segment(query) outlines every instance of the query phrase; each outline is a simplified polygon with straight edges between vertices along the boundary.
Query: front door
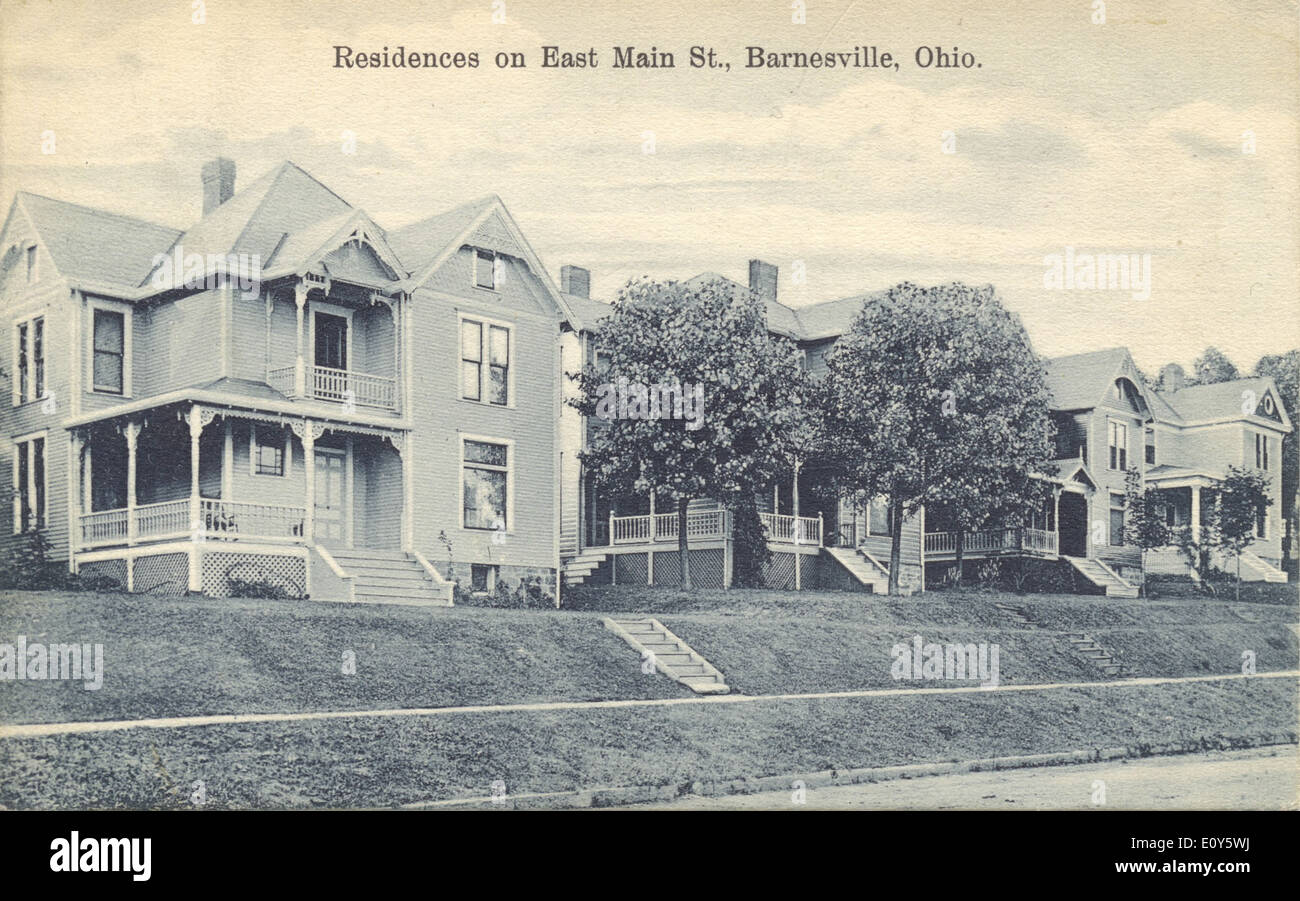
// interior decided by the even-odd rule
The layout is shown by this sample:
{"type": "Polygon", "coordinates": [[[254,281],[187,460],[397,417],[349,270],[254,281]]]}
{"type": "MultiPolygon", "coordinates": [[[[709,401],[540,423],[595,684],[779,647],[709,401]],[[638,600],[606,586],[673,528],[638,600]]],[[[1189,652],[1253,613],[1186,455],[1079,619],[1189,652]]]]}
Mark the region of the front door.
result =
{"type": "Polygon", "coordinates": [[[345,475],[346,453],[338,450],[317,448],[315,454],[314,530],[316,539],[342,543],[346,538],[345,518],[348,514],[345,495],[345,475]]]}
{"type": "Polygon", "coordinates": [[[1087,501],[1084,495],[1069,491],[1061,493],[1059,501],[1058,528],[1059,554],[1064,556],[1087,557],[1087,501]]]}

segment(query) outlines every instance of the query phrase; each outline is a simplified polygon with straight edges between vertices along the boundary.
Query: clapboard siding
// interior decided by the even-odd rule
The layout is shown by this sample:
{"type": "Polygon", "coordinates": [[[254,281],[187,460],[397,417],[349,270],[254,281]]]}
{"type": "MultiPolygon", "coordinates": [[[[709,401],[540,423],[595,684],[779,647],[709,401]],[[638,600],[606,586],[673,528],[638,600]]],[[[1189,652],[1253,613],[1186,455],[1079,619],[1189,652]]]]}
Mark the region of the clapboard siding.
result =
{"type": "MultiPolygon", "coordinates": [[[[222,299],[220,290],[209,290],[155,306],[137,306],[133,315],[133,396],[146,397],[189,386],[204,384],[222,377],[222,299]]],[[[238,309],[248,309],[244,300],[238,309]]],[[[101,395],[86,395],[102,400],[101,395]]]]}

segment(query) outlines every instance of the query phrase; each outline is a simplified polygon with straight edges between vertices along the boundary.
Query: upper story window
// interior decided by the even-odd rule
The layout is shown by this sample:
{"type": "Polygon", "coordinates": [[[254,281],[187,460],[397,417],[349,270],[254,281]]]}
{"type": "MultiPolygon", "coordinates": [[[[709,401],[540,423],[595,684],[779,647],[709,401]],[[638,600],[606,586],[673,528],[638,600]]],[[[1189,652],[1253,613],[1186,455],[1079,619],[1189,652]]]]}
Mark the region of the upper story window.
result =
{"type": "Polygon", "coordinates": [[[1156,463],[1156,442],[1154,429],[1149,428],[1145,430],[1145,464],[1152,465],[1156,463]]]}
{"type": "Polygon", "coordinates": [[[479,249],[475,253],[475,260],[474,283],[476,287],[495,290],[498,280],[498,269],[500,262],[496,254],[491,251],[479,249]]]}
{"type": "Polygon", "coordinates": [[[1124,518],[1125,514],[1125,495],[1117,492],[1112,492],[1109,496],[1109,544],[1113,546],[1122,546],[1124,542],[1125,524],[1124,518]]]}
{"type": "Polygon", "coordinates": [[[44,317],[36,317],[16,324],[16,359],[17,377],[14,384],[14,404],[30,402],[44,397],[46,388],[44,317]]]}
{"type": "Polygon", "coordinates": [[[1108,468],[1112,470],[1127,470],[1128,428],[1126,424],[1111,420],[1108,424],[1109,435],[1108,442],[1109,449],[1108,468]]]}
{"type": "Polygon", "coordinates": [[[45,438],[42,436],[15,441],[13,473],[13,530],[15,534],[44,528],[46,524],[45,438]]]}
{"type": "Polygon", "coordinates": [[[1255,433],[1255,464],[1256,468],[1269,471],[1269,437],[1260,433],[1255,433]]]}
{"type": "Polygon", "coordinates": [[[95,391],[119,394],[125,393],[125,317],[123,313],[104,309],[94,309],[93,342],[93,387],[95,391]]]}
{"type": "Polygon", "coordinates": [[[509,445],[465,438],[463,442],[462,468],[463,528],[505,531],[508,525],[509,445]]]}
{"type": "Polygon", "coordinates": [[[510,329],[504,326],[464,318],[461,322],[461,395],[463,399],[504,406],[509,404],[509,376],[511,344],[510,329]]]}
{"type": "Polygon", "coordinates": [[[37,262],[37,246],[33,244],[29,246],[25,249],[26,279],[28,285],[33,283],[38,279],[37,262]]]}

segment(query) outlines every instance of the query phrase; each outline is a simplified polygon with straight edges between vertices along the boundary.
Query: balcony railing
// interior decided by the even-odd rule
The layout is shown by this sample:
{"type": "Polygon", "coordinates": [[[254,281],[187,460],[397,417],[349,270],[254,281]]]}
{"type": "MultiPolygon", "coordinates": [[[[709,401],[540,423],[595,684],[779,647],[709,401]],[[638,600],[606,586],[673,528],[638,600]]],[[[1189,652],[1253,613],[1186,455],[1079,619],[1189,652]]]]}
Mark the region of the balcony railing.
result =
{"type": "MultiPolygon", "coordinates": [[[[190,498],[138,506],[130,511],[126,508],[88,513],[80,515],[80,544],[82,548],[158,541],[186,537],[196,530],[190,515],[190,498]]],[[[304,536],[305,508],[301,507],[200,499],[199,537],[221,540],[254,540],[274,542],[301,542],[304,536]]]]}
{"type": "MultiPolygon", "coordinates": [[[[1057,532],[1023,527],[1007,527],[1003,528],[966,532],[963,541],[963,556],[975,557],[1017,552],[1053,556],[1058,553],[1058,537],[1057,532]]],[[[929,532],[925,536],[925,552],[928,559],[955,557],[957,532],[929,532]]]]}
{"type": "Polygon", "coordinates": [[[775,543],[821,546],[822,520],[817,518],[761,513],[760,517],[767,531],[768,540],[775,543]]]}
{"type": "MultiPolygon", "coordinates": [[[[631,544],[676,541],[678,537],[678,516],[675,512],[661,514],[618,517],[611,516],[609,529],[613,544],[631,544]]],[[[727,537],[728,517],[726,509],[689,511],[687,515],[687,540],[719,539],[727,537]]]]}
{"type": "Polygon", "coordinates": [[[301,392],[298,387],[297,368],[292,366],[268,371],[267,383],[273,388],[289,397],[302,397],[336,403],[389,410],[397,410],[397,397],[396,380],[390,377],[320,366],[305,366],[301,392]]]}

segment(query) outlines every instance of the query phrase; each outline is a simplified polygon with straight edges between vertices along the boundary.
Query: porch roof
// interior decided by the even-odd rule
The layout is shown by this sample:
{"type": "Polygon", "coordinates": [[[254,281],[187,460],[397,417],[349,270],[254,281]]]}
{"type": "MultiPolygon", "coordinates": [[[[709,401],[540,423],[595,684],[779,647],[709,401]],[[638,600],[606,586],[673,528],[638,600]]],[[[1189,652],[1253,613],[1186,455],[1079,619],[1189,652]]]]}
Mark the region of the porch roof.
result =
{"type": "Polygon", "coordinates": [[[1078,482],[1095,490],[1098,486],[1085,461],[1078,457],[1068,457],[1054,460],[1048,465],[1056,470],[1056,475],[1042,474],[1042,478],[1053,483],[1065,485],[1072,481],[1078,482]]]}
{"type": "Polygon", "coordinates": [[[1146,481],[1153,484],[1157,487],[1176,487],[1175,483],[1186,485],[1194,484],[1208,485],[1222,478],[1223,472],[1214,472],[1208,469],[1177,466],[1166,464],[1161,464],[1146,471],[1146,481]]]}
{"type": "Polygon", "coordinates": [[[393,432],[410,431],[410,422],[389,415],[361,412],[344,413],[341,407],[335,408],[308,401],[291,400],[264,383],[244,379],[223,378],[131,401],[66,419],[64,426],[69,429],[119,418],[166,406],[187,403],[193,403],[215,408],[277,414],[287,419],[310,420],[342,426],[350,425],[393,432]]]}

